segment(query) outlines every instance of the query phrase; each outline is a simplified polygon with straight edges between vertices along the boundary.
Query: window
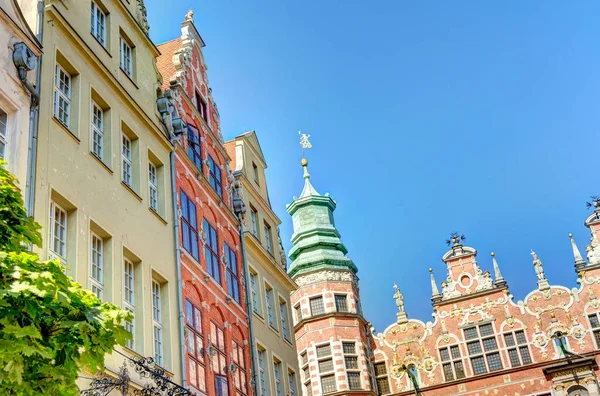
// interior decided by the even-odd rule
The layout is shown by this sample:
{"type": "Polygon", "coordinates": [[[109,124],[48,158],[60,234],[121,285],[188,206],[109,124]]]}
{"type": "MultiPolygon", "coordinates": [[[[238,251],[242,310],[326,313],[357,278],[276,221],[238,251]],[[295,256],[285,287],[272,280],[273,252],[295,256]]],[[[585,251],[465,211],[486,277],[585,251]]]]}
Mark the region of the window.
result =
{"type": "Polygon", "coordinates": [[[252,207],[251,208],[251,226],[252,226],[251,230],[253,235],[258,238],[258,234],[257,221],[258,215],[256,210],[252,207]]]}
{"type": "Polygon", "coordinates": [[[200,94],[196,91],[195,94],[196,103],[197,109],[199,112],[202,118],[207,122],[208,120],[207,107],[206,103],[202,98],[200,94]]]}
{"type": "Polygon", "coordinates": [[[258,314],[261,315],[261,310],[258,298],[258,275],[255,273],[250,272],[250,283],[251,289],[252,305],[253,311],[258,314]]]}
{"type": "Polygon", "coordinates": [[[53,201],[52,200],[50,207],[50,217],[51,215],[50,224],[50,252],[54,254],[60,260],[63,265],[66,265],[67,254],[66,250],[67,234],[67,212],[53,201]]]}
{"type": "Polygon", "coordinates": [[[294,307],[294,309],[296,314],[296,318],[297,322],[299,322],[303,319],[302,314],[301,305],[299,304],[294,307]]]}
{"type": "Polygon", "coordinates": [[[132,79],[133,73],[132,61],[133,57],[133,52],[132,48],[128,42],[122,37],[120,39],[120,66],[124,73],[132,79]]]}
{"type": "Polygon", "coordinates": [[[517,331],[506,333],[504,335],[504,339],[507,347],[507,351],[509,356],[512,367],[516,367],[527,364],[532,363],[524,331],[522,330],[517,330],[517,331]]]}
{"type": "Polygon", "coordinates": [[[227,275],[228,293],[236,302],[240,303],[239,279],[238,274],[236,255],[235,251],[232,249],[225,243],[224,246],[225,256],[227,264],[227,275]]]}
{"type": "Polygon", "coordinates": [[[7,132],[8,116],[6,112],[0,108],[0,158],[5,159],[6,157],[7,136],[7,132]]]}
{"type": "Polygon", "coordinates": [[[94,37],[104,46],[106,45],[106,15],[95,2],[92,2],[91,7],[91,32],[94,37]]]}
{"type": "Polygon", "coordinates": [[[90,264],[91,262],[90,279],[91,291],[100,299],[102,299],[103,285],[103,240],[95,234],[91,233],[91,257],[90,264]]]}
{"type": "Polygon", "coordinates": [[[288,374],[288,379],[289,391],[290,391],[289,395],[292,396],[297,396],[296,377],[295,373],[289,369],[288,374]]]}
{"type": "Polygon", "coordinates": [[[54,117],[67,128],[69,128],[70,119],[71,93],[72,80],[71,76],[67,71],[57,64],[55,68],[54,105],[54,117]]]}
{"type": "Polygon", "coordinates": [[[267,310],[268,322],[271,327],[275,329],[276,329],[275,318],[275,316],[273,304],[273,289],[267,285],[265,283],[265,288],[266,302],[267,310]]]}
{"type": "Polygon", "coordinates": [[[600,326],[599,313],[595,313],[588,315],[588,316],[593,333],[596,344],[596,348],[600,350],[600,326]]]}
{"type": "Polygon", "coordinates": [[[329,344],[324,344],[316,347],[317,358],[318,362],[318,369],[321,376],[322,393],[326,393],[335,392],[336,388],[335,375],[333,374],[334,368],[332,356],[331,345],[329,344]]]}
{"type": "Polygon", "coordinates": [[[347,299],[346,295],[335,295],[335,299],[336,311],[339,312],[348,312],[347,303],[347,299]]]}
{"type": "MultiPolygon", "coordinates": [[[[132,313],[135,312],[134,300],[135,288],[135,268],[133,263],[129,259],[124,259],[124,309],[132,313]]],[[[135,317],[130,321],[126,321],[125,326],[126,330],[131,333],[132,339],[126,342],[127,347],[133,350],[135,347],[135,324],[134,326],[135,317]]]]}
{"type": "Polygon", "coordinates": [[[301,369],[303,373],[303,382],[306,389],[306,391],[308,395],[312,395],[312,386],[310,378],[310,372],[309,368],[307,352],[306,351],[300,354],[301,369]]]}
{"type": "Polygon", "coordinates": [[[201,391],[206,392],[205,364],[204,353],[204,340],[202,328],[202,317],[200,309],[189,300],[186,300],[186,315],[185,313],[187,334],[188,371],[190,384],[201,391]]]}
{"type": "Polygon", "coordinates": [[[163,331],[162,326],[161,303],[161,287],[158,282],[153,280],[152,283],[152,297],[153,319],[154,350],[154,360],[157,365],[161,366],[164,364],[163,359],[163,331]]]}
{"type": "Polygon", "coordinates": [[[322,296],[311,298],[310,298],[309,302],[310,302],[311,315],[314,316],[322,314],[326,313],[325,312],[324,305],[322,296]]]}
{"type": "Polygon", "coordinates": [[[258,185],[259,181],[258,169],[255,163],[252,163],[253,171],[253,176],[254,180],[258,185]]]}
{"type": "Polygon", "coordinates": [[[336,383],[335,376],[336,375],[332,374],[331,375],[323,376],[321,378],[322,392],[323,394],[335,392],[336,390],[336,383]]]}
{"type": "Polygon", "coordinates": [[[209,168],[209,180],[210,184],[216,192],[218,196],[222,198],[222,184],[221,171],[219,167],[215,162],[213,158],[209,154],[208,158],[209,168]]]}
{"type": "Polygon", "coordinates": [[[502,365],[492,325],[490,323],[464,329],[464,334],[469,355],[473,371],[475,375],[502,369],[502,365]]]}
{"type": "Polygon", "coordinates": [[[97,157],[102,160],[103,159],[104,135],[104,113],[101,107],[94,102],[92,102],[91,126],[92,144],[92,153],[97,157]]]}
{"type": "Polygon", "coordinates": [[[187,152],[189,157],[198,169],[202,172],[202,164],[201,145],[200,141],[199,132],[196,128],[189,124],[188,125],[188,147],[187,152]]]}
{"type": "Polygon", "coordinates": [[[148,183],[149,181],[149,206],[153,211],[158,212],[158,186],[157,169],[155,165],[149,162],[148,183]]]}
{"type": "Polygon", "coordinates": [[[278,361],[274,361],[273,366],[274,370],[275,388],[276,392],[276,396],[283,396],[283,385],[281,379],[281,362],[278,361]]]}
{"type": "Polygon", "coordinates": [[[198,237],[196,207],[195,205],[182,190],[180,193],[181,216],[182,226],[182,241],[184,249],[192,255],[197,260],[199,260],[198,237]]]}
{"type": "Polygon", "coordinates": [[[258,348],[258,358],[259,376],[261,396],[269,396],[269,389],[267,385],[266,374],[265,369],[266,359],[265,352],[262,348],[258,348]]]}
{"type": "Polygon", "coordinates": [[[374,368],[376,379],[378,391],[378,395],[384,395],[390,393],[390,389],[385,362],[378,362],[374,364],[374,368]]]}
{"type": "Polygon", "coordinates": [[[238,396],[244,395],[247,393],[246,382],[246,370],[244,354],[244,350],[241,343],[235,341],[232,341],[233,351],[232,353],[233,357],[232,359],[234,364],[239,368],[233,373],[233,377],[234,385],[236,389],[238,396]]]}
{"type": "Polygon", "coordinates": [[[457,345],[451,345],[453,346],[444,347],[439,350],[445,381],[451,381],[455,379],[460,379],[465,378],[464,368],[459,346],[457,345]]]}
{"type": "Polygon", "coordinates": [[[206,219],[204,219],[203,230],[206,236],[205,247],[205,253],[207,270],[210,275],[217,283],[221,283],[218,255],[218,248],[217,233],[215,229],[210,225],[206,219]]]}
{"type": "Polygon", "coordinates": [[[281,326],[284,339],[288,340],[289,342],[289,330],[288,326],[287,309],[287,305],[285,301],[281,300],[280,300],[279,304],[280,308],[280,314],[281,326]]]}
{"type": "Polygon", "coordinates": [[[130,139],[126,136],[122,134],[122,180],[127,186],[132,187],[132,143],[130,139]]]}
{"type": "Polygon", "coordinates": [[[271,236],[271,228],[266,222],[264,225],[265,240],[266,248],[269,253],[273,253],[273,250],[271,236]]]}
{"type": "Polygon", "coordinates": [[[224,330],[216,325],[213,321],[210,324],[211,330],[210,341],[212,350],[210,351],[212,368],[215,375],[215,387],[217,395],[226,396],[228,387],[227,376],[227,370],[225,346],[224,330]]]}
{"type": "Polygon", "coordinates": [[[349,386],[351,390],[356,389],[362,389],[359,370],[358,361],[358,357],[356,349],[356,344],[353,342],[342,342],[342,349],[344,356],[345,367],[347,371],[348,379],[349,386]]]}

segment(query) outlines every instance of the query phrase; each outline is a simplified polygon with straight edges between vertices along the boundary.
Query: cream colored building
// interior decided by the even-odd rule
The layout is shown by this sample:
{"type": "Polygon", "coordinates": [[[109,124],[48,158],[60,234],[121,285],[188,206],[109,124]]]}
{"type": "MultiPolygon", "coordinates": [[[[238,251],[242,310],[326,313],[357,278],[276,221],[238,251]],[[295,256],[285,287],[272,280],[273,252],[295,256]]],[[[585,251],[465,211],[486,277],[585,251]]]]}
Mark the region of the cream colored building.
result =
{"type": "MultiPolygon", "coordinates": [[[[40,117],[38,134],[35,201],[35,218],[43,227],[43,247],[40,253],[42,258],[58,258],[64,263],[75,280],[93,291],[102,299],[134,312],[135,321],[126,324],[134,334],[134,341],[120,351],[130,356],[150,356],[171,374],[174,382],[181,383],[181,344],[178,319],[178,291],[170,165],[170,155],[173,149],[157,108],[162,80],[156,68],[157,49],[149,38],[145,7],[142,0],[46,0],[43,12],[43,46],[40,117]]],[[[114,354],[106,361],[109,372],[116,372],[123,362],[121,355],[114,354]]],[[[23,9],[31,11],[27,17],[33,24],[37,0],[22,0],[23,9]]]]}
{"type": "Polygon", "coordinates": [[[238,136],[233,140],[224,144],[232,160],[230,166],[236,178],[241,184],[242,197],[246,207],[243,240],[249,279],[246,280],[253,315],[252,320],[252,343],[255,374],[256,392],[258,396],[297,396],[299,376],[298,362],[291,311],[290,293],[296,289],[296,285],[286,273],[286,258],[279,236],[279,226],[281,222],[272,210],[269,200],[265,175],[266,163],[255,132],[251,131],[238,136]]]}
{"type": "Polygon", "coordinates": [[[41,47],[34,33],[26,21],[16,0],[0,0],[0,55],[0,157],[8,162],[8,170],[18,178],[20,190],[24,193],[27,177],[28,155],[28,148],[30,143],[31,111],[35,112],[36,104],[36,95],[32,83],[35,79],[36,58],[41,54],[41,47]],[[20,60],[15,63],[14,57],[20,60]]]}

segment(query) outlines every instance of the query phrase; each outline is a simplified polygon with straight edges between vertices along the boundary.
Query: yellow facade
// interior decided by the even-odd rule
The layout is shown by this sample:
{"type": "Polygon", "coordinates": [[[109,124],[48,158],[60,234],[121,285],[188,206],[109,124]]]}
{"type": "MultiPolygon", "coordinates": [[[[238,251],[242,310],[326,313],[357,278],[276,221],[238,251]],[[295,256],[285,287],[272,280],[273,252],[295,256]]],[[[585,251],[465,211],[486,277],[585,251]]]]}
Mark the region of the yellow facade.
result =
{"type": "Polygon", "coordinates": [[[252,312],[253,350],[257,391],[258,396],[277,395],[298,395],[299,372],[290,301],[290,293],[296,290],[296,285],[286,273],[286,257],[279,238],[279,226],[281,222],[272,210],[269,200],[265,175],[266,163],[255,132],[250,130],[225,144],[231,158],[231,168],[241,187],[241,194],[246,207],[244,223],[244,246],[249,275],[247,280],[252,312]]]}
{"type": "MultiPolygon", "coordinates": [[[[74,279],[99,294],[102,299],[134,312],[134,344],[121,350],[132,356],[139,355],[156,357],[161,366],[173,374],[173,381],[181,384],[181,357],[177,310],[178,298],[170,166],[171,145],[156,106],[157,91],[161,85],[161,78],[156,69],[156,58],[159,52],[148,37],[143,2],[120,0],[60,1],[45,1],[43,33],[44,55],[42,61],[41,96],[34,217],[43,227],[43,246],[40,252],[42,258],[58,258],[65,263],[74,279]]],[[[107,361],[107,368],[114,373],[124,360],[114,353],[107,361]]],[[[35,0],[23,0],[23,9],[35,12],[35,0]]],[[[34,22],[35,15],[28,14],[27,19],[34,22]]]]}

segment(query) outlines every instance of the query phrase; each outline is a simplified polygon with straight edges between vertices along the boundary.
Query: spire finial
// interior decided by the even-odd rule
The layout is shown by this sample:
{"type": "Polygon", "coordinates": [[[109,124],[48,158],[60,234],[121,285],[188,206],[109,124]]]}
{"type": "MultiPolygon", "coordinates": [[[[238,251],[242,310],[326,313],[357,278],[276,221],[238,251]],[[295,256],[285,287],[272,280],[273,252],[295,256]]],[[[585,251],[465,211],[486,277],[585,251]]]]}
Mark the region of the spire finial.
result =
{"type": "Polygon", "coordinates": [[[583,258],[574,240],[573,236],[570,232],[568,235],[570,239],[572,247],[574,257],[575,261],[575,266],[577,270],[580,270],[584,268],[587,263],[586,262],[583,258]]]}
{"type": "Polygon", "coordinates": [[[437,303],[435,302],[441,301],[442,297],[437,286],[437,284],[435,280],[432,268],[429,268],[430,276],[432,291],[432,302],[437,303]]]}
{"type": "Polygon", "coordinates": [[[493,266],[495,278],[495,282],[494,282],[496,286],[505,286],[506,282],[502,275],[498,264],[496,260],[495,253],[491,251],[492,262],[493,260],[493,266]]]}

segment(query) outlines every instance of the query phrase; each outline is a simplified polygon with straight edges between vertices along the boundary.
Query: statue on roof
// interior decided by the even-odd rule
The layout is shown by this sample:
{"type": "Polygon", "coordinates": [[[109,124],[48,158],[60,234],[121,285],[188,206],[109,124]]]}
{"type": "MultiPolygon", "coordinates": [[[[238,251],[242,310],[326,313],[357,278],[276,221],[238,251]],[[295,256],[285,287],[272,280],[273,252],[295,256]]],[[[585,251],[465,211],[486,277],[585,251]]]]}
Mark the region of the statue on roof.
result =
{"type": "Polygon", "coordinates": [[[189,9],[185,16],[185,21],[194,22],[194,11],[191,9],[189,9]]]}
{"type": "Polygon", "coordinates": [[[542,263],[535,252],[532,249],[531,254],[533,258],[533,262],[535,273],[539,280],[543,280],[545,279],[545,275],[542,263]]]}
{"type": "Polygon", "coordinates": [[[586,248],[587,258],[590,265],[600,264],[600,244],[598,241],[595,231],[591,230],[592,235],[590,243],[586,248]]]}
{"type": "Polygon", "coordinates": [[[396,304],[400,313],[401,313],[405,312],[404,305],[404,300],[403,296],[400,291],[399,287],[395,284],[394,285],[395,292],[393,297],[395,298],[396,302],[396,304]]]}

